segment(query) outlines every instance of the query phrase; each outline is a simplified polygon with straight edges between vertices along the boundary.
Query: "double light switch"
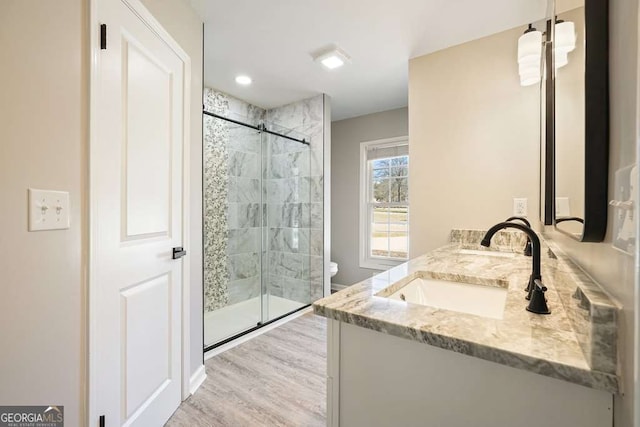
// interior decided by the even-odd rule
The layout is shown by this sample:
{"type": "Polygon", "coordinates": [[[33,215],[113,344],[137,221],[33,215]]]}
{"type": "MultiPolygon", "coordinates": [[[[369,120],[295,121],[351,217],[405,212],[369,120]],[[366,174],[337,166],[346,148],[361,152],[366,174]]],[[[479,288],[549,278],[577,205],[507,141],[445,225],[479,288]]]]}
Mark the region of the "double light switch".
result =
{"type": "Polygon", "coordinates": [[[53,191],[33,189],[28,189],[29,207],[29,231],[36,231],[62,229],[67,229],[70,227],[69,206],[69,193],[61,191],[53,191]]]}

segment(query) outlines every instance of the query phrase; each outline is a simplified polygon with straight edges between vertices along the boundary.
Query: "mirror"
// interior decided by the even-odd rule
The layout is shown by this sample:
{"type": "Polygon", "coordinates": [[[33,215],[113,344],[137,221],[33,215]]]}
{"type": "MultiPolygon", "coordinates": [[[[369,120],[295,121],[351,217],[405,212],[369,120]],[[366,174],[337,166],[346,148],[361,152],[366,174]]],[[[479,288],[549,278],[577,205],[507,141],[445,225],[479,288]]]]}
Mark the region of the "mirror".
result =
{"type": "Polygon", "coordinates": [[[584,219],[585,125],[585,100],[584,3],[578,7],[558,14],[556,18],[556,27],[564,25],[573,25],[575,30],[575,46],[570,52],[558,51],[558,46],[555,47],[557,53],[554,58],[555,78],[555,163],[556,167],[554,219],[557,228],[579,239],[582,235],[584,219]]]}
{"type": "Polygon", "coordinates": [[[551,81],[547,86],[546,96],[554,99],[551,115],[547,110],[547,135],[551,131],[552,144],[547,143],[547,151],[545,180],[553,183],[553,195],[547,194],[547,200],[553,203],[553,223],[558,230],[580,241],[598,242],[605,238],[607,217],[608,139],[609,135],[608,86],[608,1],[594,0],[556,0],[556,15],[551,47],[546,63],[549,70],[553,70],[551,81]]]}

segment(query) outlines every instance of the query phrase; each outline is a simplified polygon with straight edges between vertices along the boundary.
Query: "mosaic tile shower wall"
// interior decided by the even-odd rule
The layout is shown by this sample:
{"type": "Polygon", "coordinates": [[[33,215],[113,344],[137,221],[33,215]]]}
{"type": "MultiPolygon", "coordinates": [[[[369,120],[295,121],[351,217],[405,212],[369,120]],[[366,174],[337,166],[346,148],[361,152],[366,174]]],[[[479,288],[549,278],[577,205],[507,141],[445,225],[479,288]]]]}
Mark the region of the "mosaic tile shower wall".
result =
{"type": "MultiPolygon", "coordinates": [[[[260,289],[260,191],[260,135],[255,131],[205,115],[204,124],[203,176],[204,200],[204,218],[203,222],[205,311],[211,311],[260,295],[260,289]]],[[[264,119],[265,111],[249,104],[206,87],[204,93],[204,106],[207,111],[253,123],[261,123],[264,119]]]]}
{"type": "MultiPolygon", "coordinates": [[[[228,244],[228,214],[229,210],[228,195],[229,180],[228,171],[229,155],[227,147],[228,131],[225,124],[208,116],[204,116],[203,125],[203,247],[204,261],[203,260],[204,302],[205,311],[212,311],[227,305],[229,300],[228,287],[229,277],[227,252],[228,244]]],[[[229,107],[228,101],[225,96],[210,90],[205,90],[204,97],[204,105],[207,110],[219,114],[226,114],[229,107]]]]}

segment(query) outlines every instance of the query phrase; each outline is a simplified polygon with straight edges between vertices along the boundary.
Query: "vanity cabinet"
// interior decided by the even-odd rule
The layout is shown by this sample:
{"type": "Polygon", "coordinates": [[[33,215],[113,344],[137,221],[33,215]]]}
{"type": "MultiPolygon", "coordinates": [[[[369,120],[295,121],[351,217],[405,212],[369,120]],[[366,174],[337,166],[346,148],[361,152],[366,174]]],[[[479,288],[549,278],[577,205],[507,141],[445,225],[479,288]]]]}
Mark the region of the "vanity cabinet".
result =
{"type": "MultiPolygon", "coordinates": [[[[536,314],[526,310],[524,287],[531,274],[531,259],[513,251],[521,251],[525,239],[522,233],[502,231],[495,239],[496,246],[513,255],[507,258],[488,252],[470,251],[485,234],[483,230],[452,230],[451,243],[315,302],[314,311],[328,320],[328,425],[346,427],[611,427],[613,423],[613,396],[621,391],[617,363],[617,321],[620,308],[550,240],[540,239],[547,302],[551,315],[536,314]],[[416,278],[427,278],[472,286],[499,286],[507,291],[504,305],[496,312],[480,313],[466,305],[442,305],[432,296],[420,302],[393,298],[395,293],[410,286],[416,278]]],[[[470,304],[483,304],[474,296],[470,304]]],[[[459,294],[449,298],[465,298],[459,294]]]]}
{"type": "Polygon", "coordinates": [[[333,427],[414,427],[605,427],[613,425],[613,397],[611,393],[594,389],[418,342],[371,330],[329,318],[328,326],[327,425],[333,427]]]}

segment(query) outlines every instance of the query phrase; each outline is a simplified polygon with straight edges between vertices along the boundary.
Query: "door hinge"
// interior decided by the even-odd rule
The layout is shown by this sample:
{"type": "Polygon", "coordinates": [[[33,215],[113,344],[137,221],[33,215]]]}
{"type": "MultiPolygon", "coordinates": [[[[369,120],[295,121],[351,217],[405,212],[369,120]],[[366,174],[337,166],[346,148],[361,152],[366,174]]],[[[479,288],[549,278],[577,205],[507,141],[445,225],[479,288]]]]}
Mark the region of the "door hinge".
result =
{"type": "Polygon", "coordinates": [[[99,418],[99,427],[105,427],[105,415],[101,415],[99,418]]]}
{"type": "Polygon", "coordinates": [[[100,49],[103,50],[107,49],[107,28],[106,24],[101,24],[100,27],[100,49]]]}

